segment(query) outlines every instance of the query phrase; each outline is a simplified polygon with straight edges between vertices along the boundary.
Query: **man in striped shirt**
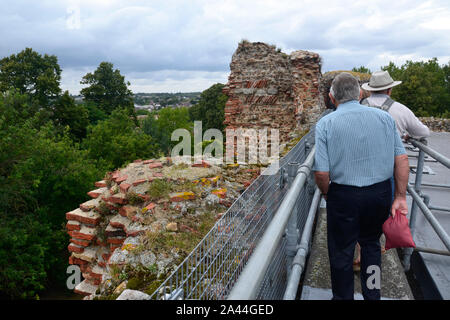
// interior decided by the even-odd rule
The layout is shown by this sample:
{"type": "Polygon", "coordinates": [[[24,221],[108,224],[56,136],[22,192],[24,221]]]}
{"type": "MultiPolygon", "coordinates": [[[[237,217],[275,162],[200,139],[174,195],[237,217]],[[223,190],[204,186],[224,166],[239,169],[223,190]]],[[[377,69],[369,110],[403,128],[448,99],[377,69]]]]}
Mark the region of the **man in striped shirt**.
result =
{"type": "Polygon", "coordinates": [[[330,92],[330,98],[337,108],[335,112],[330,113],[318,121],[315,131],[316,147],[314,170],[316,182],[327,201],[327,220],[328,248],[330,263],[333,299],[353,299],[354,292],[353,273],[353,258],[356,241],[361,245],[361,280],[362,292],[365,299],[380,299],[380,288],[366,285],[375,267],[381,268],[381,253],[379,239],[382,233],[382,226],[390,213],[394,216],[397,210],[406,215],[408,211],[406,200],[406,188],[408,181],[409,167],[407,155],[396,129],[395,121],[388,113],[376,108],[369,108],[359,104],[360,90],[358,80],[349,73],[341,73],[333,80],[330,92]],[[395,197],[391,207],[391,187],[390,178],[395,175],[395,197]]]}

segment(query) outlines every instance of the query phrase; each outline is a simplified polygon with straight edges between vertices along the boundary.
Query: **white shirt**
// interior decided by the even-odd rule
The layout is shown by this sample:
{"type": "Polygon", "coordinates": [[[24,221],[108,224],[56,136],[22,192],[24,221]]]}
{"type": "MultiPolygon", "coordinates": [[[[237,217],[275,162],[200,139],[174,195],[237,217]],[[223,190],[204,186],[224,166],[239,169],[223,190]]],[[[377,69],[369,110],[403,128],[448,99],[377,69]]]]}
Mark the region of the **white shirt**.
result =
{"type": "MultiPolygon", "coordinates": [[[[399,102],[395,101],[392,105],[388,111],[395,121],[400,136],[407,134],[411,137],[415,138],[424,137],[428,137],[430,134],[429,128],[422,123],[414,114],[409,108],[399,102]]],[[[370,105],[381,106],[389,96],[385,94],[378,94],[372,93],[367,99],[370,105]]]]}

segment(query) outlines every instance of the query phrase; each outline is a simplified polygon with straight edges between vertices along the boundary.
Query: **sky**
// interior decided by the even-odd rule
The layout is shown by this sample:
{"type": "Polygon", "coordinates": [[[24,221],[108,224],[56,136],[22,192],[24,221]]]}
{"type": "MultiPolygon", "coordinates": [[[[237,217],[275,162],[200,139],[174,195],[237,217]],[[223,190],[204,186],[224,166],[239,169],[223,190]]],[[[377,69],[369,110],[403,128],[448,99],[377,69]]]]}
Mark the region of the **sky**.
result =
{"type": "Polygon", "coordinates": [[[0,0],[0,58],[19,52],[28,46],[41,54],[56,55],[62,70],[61,88],[77,95],[82,87],[80,80],[86,73],[94,71],[102,61],[111,62],[131,84],[130,89],[134,92],[184,92],[203,91],[217,82],[226,83],[230,72],[229,64],[240,40],[257,41],[275,45],[287,54],[300,49],[319,53],[323,61],[322,72],[334,70],[349,70],[354,67],[365,66],[375,72],[392,61],[399,65],[409,60],[418,61],[437,57],[442,65],[450,62],[450,0],[347,1],[297,0],[126,0],[0,0]]]}

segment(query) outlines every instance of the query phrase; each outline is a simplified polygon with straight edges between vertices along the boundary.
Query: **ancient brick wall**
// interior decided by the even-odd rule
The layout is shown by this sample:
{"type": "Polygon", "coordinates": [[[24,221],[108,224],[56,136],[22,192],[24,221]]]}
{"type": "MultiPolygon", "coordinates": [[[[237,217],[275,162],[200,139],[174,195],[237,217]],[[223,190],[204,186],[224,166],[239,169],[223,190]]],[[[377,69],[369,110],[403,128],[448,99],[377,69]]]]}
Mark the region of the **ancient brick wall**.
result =
{"type": "Polygon", "coordinates": [[[229,98],[225,107],[225,126],[232,129],[241,128],[251,128],[256,129],[271,128],[278,129],[281,143],[289,141],[289,133],[297,129],[301,130],[308,129],[317,119],[324,107],[323,99],[319,91],[319,86],[321,75],[321,61],[318,54],[306,51],[296,51],[288,55],[267,44],[259,42],[253,43],[242,41],[233,55],[230,67],[231,71],[228,82],[223,91],[229,98]]]}

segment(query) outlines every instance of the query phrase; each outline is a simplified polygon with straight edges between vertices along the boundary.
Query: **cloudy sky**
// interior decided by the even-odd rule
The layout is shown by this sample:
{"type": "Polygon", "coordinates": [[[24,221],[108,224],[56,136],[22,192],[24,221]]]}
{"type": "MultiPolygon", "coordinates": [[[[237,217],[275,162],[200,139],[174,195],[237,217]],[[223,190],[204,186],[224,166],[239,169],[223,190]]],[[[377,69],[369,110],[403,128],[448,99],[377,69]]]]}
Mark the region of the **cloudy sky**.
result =
{"type": "Polygon", "coordinates": [[[329,1],[313,0],[141,0],[0,0],[0,58],[30,47],[42,54],[46,53],[56,55],[63,70],[61,86],[76,95],[82,87],[79,82],[84,74],[94,71],[101,61],[112,62],[130,82],[133,92],[175,92],[202,91],[217,82],[226,83],[229,73],[229,62],[240,40],[260,41],[275,45],[287,53],[300,49],[318,52],[323,58],[323,72],[363,65],[375,70],[393,61],[400,64],[408,60],[425,60],[436,56],[442,64],[450,62],[450,2],[446,0],[329,1]]]}

